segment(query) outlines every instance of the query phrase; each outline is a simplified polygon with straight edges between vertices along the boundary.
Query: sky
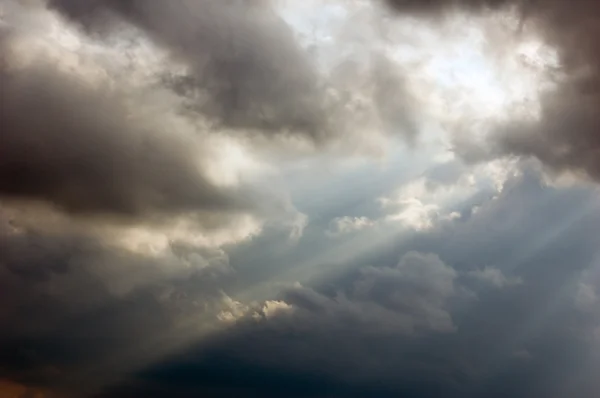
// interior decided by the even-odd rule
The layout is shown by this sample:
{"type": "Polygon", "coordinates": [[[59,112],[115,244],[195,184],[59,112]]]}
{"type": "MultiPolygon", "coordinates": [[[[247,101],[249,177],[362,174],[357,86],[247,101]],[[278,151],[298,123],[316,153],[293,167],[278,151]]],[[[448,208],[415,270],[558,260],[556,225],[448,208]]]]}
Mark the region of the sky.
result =
{"type": "Polygon", "coordinates": [[[583,0],[0,0],[0,397],[29,398],[239,397],[594,398],[600,391],[600,189],[600,5],[583,0]]]}

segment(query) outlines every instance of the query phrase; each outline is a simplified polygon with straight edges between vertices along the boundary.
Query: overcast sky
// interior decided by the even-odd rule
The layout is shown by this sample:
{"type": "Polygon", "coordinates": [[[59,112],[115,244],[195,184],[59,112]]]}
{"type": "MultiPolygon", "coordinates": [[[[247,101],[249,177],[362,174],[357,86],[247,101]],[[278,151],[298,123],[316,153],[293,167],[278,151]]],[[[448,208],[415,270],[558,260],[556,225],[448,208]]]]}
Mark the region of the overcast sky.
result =
{"type": "Polygon", "coordinates": [[[600,177],[600,5],[583,0],[0,0],[0,396],[51,398],[222,397],[593,398],[600,395],[600,177]]]}

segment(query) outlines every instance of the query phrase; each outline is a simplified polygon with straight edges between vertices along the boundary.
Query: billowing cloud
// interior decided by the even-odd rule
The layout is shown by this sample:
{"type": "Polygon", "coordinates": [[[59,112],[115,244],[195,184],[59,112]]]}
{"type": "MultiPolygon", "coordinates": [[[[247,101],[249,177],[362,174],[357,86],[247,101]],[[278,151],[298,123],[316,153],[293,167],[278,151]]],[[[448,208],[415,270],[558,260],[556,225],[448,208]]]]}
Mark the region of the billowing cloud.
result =
{"type": "Polygon", "coordinates": [[[61,397],[89,395],[120,372],[159,358],[179,346],[188,344],[217,322],[211,320],[223,307],[222,290],[232,286],[236,279],[235,270],[231,267],[227,254],[219,247],[204,247],[174,242],[155,251],[151,248],[132,250],[93,230],[74,234],[65,230],[51,230],[26,226],[4,219],[0,233],[0,283],[2,302],[0,309],[0,367],[4,376],[32,386],[46,387],[61,397]],[[67,376],[86,387],[80,388],[63,378],[67,376]],[[98,376],[97,371],[103,371],[106,376],[98,376]]]}
{"type": "Polygon", "coordinates": [[[597,241],[599,220],[596,124],[598,62],[596,37],[598,8],[582,0],[327,1],[91,0],[0,1],[0,391],[13,394],[85,397],[314,396],[591,398],[597,390],[600,327],[597,241]]]}
{"type": "Polygon", "coordinates": [[[189,69],[188,73],[167,75],[166,82],[178,92],[190,98],[190,106],[213,121],[227,126],[266,130],[275,132],[300,131],[315,139],[327,133],[328,116],[324,108],[324,93],[320,90],[315,72],[294,39],[292,31],[283,23],[266,2],[254,2],[250,5],[242,2],[183,1],[178,2],[110,1],[77,1],[51,0],[50,6],[92,31],[119,29],[110,25],[111,18],[118,17],[138,27],[189,69]]]}
{"type": "Polygon", "coordinates": [[[155,213],[168,214],[199,211],[248,211],[252,206],[239,198],[235,189],[217,186],[206,176],[201,159],[208,156],[206,150],[193,132],[174,129],[177,118],[161,119],[151,115],[156,111],[148,101],[144,104],[144,92],[128,91],[126,82],[101,79],[95,82],[65,71],[41,54],[24,65],[15,52],[19,41],[14,39],[14,43],[4,43],[1,94],[3,98],[0,119],[3,129],[3,143],[0,156],[0,193],[6,197],[30,199],[48,202],[67,212],[77,214],[104,214],[137,217],[155,213]],[[114,83],[122,87],[110,88],[114,83]]]}
{"type": "Polygon", "coordinates": [[[263,318],[289,318],[299,330],[323,328],[330,332],[347,328],[361,332],[386,335],[391,334],[408,335],[423,331],[431,331],[446,333],[454,331],[454,325],[446,307],[450,300],[461,294],[455,286],[456,271],[442,262],[436,255],[413,252],[409,252],[402,257],[396,267],[366,267],[360,270],[360,274],[351,287],[339,291],[333,296],[300,285],[284,290],[281,300],[267,301],[259,308],[253,308],[228,299],[229,307],[218,316],[223,321],[263,318]]]}
{"type": "Polygon", "coordinates": [[[0,169],[2,174],[0,192],[7,196],[46,200],[69,212],[78,213],[111,213],[133,215],[150,211],[181,211],[206,208],[215,210],[237,207],[235,199],[212,185],[198,170],[193,158],[197,154],[190,150],[190,143],[177,138],[176,133],[169,135],[157,130],[157,122],[131,115],[124,98],[107,90],[88,87],[86,83],[54,70],[52,65],[42,63],[22,68],[3,70],[1,123],[3,127],[3,142],[0,169]]]}
{"type": "MultiPolygon", "coordinates": [[[[180,1],[175,3],[163,1],[150,3],[142,1],[89,1],[53,0],[48,2],[51,9],[57,10],[92,34],[118,35],[123,28],[119,21],[135,26],[152,41],[169,52],[172,65],[181,65],[163,70],[162,84],[184,98],[183,105],[186,110],[203,117],[213,126],[227,127],[255,133],[299,138],[311,145],[332,144],[356,150],[362,143],[373,141],[379,147],[376,137],[381,135],[379,129],[414,141],[418,129],[414,115],[416,99],[405,86],[401,68],[382,52],[373,52],[367,70],[331,66],[321,69],[318,57],[311,56],[308,49],[300,45],[293,32],[276,11],[276,1],[243,2],[180,1]],[[360,144],[344,142],[349,135],[360,144]],[[365,130],[370,130],[370,138],[361,137],[365,130]],[[353,72],[339,73],[342,68],[353,72]]],[[[352,65],[356,57],[349,56],[334,62],[352,65]]]]}
{"type": "MultiPolygon", "coordinates": [[[[389,0],[389,4],[398,12],[420,16],[441,16],[456,12],[465,11],[479,14],[497,12],[513,13],[511,17],[519,22],[515,34],[524,38],[528,35],[536,35],[556,50],[558,61],[556,65],[548,65],[540,72],[552,75],[547,81],[553,88],[542,94],[540,99],[541,111],[539,117],[509,120],[496,125],[488,126],[490,138],[476,146],[466,138],[458,152],[471,159],[509,154],[521,156],[534,156],[555,172],[570,172],[599,180],[600,174],[596,153],[599,147],[598,135],[596,130],[599,100],[597,89],[600,78],[600,61],[598,57],[600,41],[596,40],[597,32],[600,27],[600,8],[593,2],[555,0],[536,2],[514,0],[436,1],[421,2],[417,1],[389,0]]],[[[512,45],[508,39],[503,42],[494,42],[497,48],[512,50],[512,45]]]]}
{"type": "Polygon", "coordinates": [[[395,334],[409,334],[421,330],[432,330],[440,332],[451,332],[454,328],[451,317],[445,308],[446,303],[456,294],[454,283],[456,272],[434,255],[413,252],[405,254],[395,268],[367,268],[363,269],[353,288],[346,293],[340,292],[336,297],[329,297],[311,289],[303,288],[291,289],[285,293],[284,302],[292,306],[291,316],[303,319],[298,326],[304,328],[316,328],[323,327],[330,331],[348,328],[370,333],[395,334]]]}

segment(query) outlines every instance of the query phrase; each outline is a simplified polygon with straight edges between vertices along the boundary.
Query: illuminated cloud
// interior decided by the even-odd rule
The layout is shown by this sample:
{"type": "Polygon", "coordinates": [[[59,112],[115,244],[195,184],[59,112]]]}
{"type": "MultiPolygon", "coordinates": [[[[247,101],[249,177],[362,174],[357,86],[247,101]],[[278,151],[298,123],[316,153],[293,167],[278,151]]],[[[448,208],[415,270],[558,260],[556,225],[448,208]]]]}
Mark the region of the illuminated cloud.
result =
{"type": "Polygon", "coordinates": [[[374,226],[374,222],[365,217],[340,217],[333,220],[330,224],[330,228],[325,233],[331,237],[334,237],[362,230],[374,226]]]}
{"type": "Polygon", "coordinates": [[[599,7],[589,1],[451,0],[304,0],[213,1],[209,0],[0,0],[0,375],[0,395],[82,398],[235,396],[344,397],[595,397],[599,388],[595,370],[600,366],[597,249],[600,220],[598,148],[599,7]]]}

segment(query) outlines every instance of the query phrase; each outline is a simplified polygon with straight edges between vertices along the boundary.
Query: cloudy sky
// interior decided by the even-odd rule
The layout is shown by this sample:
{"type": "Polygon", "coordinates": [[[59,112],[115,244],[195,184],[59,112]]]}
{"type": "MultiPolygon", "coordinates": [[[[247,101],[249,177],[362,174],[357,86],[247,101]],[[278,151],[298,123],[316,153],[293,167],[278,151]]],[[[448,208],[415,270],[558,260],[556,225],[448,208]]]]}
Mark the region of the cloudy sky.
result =
{"type": "Polygon", "coordinates": [[[587,0],[0,0],[0,396],[51,398],[221,397],[592,398],[600,395],[600,129],[600,5],[587,0]]]}

